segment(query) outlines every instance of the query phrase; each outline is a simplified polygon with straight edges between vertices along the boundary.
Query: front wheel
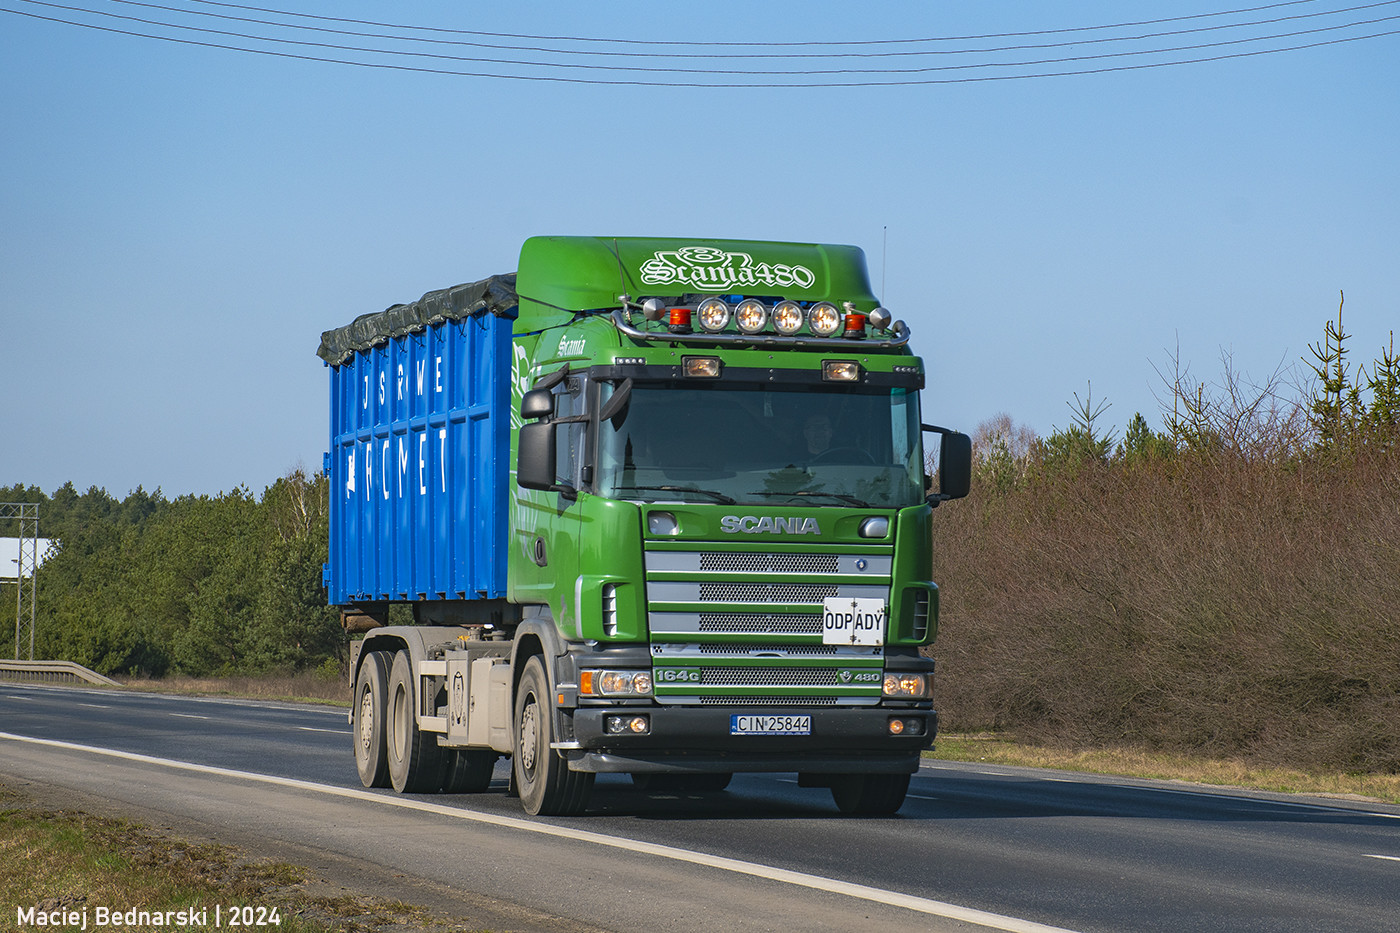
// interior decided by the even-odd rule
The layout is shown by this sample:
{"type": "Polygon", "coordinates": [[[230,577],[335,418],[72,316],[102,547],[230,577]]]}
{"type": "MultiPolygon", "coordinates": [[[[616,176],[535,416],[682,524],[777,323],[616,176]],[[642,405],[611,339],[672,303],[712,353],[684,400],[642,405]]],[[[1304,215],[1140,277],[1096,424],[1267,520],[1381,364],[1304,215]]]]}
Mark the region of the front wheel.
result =
{"type": "Polygon", "coordinates": [[[911,775],[907,774],[843,774],[833,776],[831,790],[835,803],[841,812],[848,815],[881,816],[891,815],[900,809],[905,799],[911,775]]]}
{"type": "Polygon", "coordinates": [[[551,745],[554,741],[553,710],[548,680],[541,660],[537,655],[527,661],[518,685],[514,709],[513,770],[516,786],[523,808],[532,815],[577,815],[585,809],[595,778],[594,773],[570,771],[567,763],[551,745]]]}

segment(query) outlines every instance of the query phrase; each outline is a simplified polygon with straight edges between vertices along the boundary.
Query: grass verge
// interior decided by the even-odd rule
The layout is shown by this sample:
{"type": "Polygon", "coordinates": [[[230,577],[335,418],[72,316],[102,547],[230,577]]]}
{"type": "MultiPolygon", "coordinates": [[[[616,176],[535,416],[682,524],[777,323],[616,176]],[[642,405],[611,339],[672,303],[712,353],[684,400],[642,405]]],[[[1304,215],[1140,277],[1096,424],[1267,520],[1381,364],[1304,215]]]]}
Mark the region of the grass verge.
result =
{"type": "Polygon", "coordinates": [[[124,687],[147,692],[209,696],[224,696],[321,704],[348,707],[351,693],[350,688],[343,677],[328,677],[319,672],[303,672],[294,674],[275,676],[188,677],[178,676],[159,678],[115,677],[124,687]]]}
{"type": "Polygon", "coordinates": [[[461,933],[466,930],[406,904],[356,895],[322,896],[307,889],[312,880],[304,868],[282,862],[249,859],[232,847],[191,843],[162,836],[134,823],[71,810],[48,810],[29,805],[26,799],[0,786],[0,929],[97,929],[106,911],[107,925],[136,930],[171,929],[208,931],[228,929],[235,917],[288,933],[384,933],[404,930],[461,933]]]}
{"type": "Polygon", "coordinates": [[[941,734],[931,756],[938,759],[1054,769],[1099,774],[1190,782],[1210,785],[1347,798],[1361,798],[1400,804],[1400,775],[1317,772],[1254,765],[1237,759],[1218,759],[1165,753],[1130,747],[1070,750],[1021,744],[1002,734],[941,734]]]}

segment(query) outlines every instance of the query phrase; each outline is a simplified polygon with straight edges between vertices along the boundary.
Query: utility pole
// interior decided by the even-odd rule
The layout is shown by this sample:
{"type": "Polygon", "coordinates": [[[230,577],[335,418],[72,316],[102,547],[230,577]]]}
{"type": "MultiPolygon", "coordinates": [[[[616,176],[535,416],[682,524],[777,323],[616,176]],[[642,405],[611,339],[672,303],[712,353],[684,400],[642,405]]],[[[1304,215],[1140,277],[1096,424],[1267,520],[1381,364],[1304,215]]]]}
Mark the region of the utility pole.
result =
{"type": "Polygon", "coordinates": [[[36,579],[39,558],[37,542],[38,538],[38,503],[0,503],[0,519],[18,520],[18,552],[15,570],[17,588],[16,605],[16,626],[14,660],[22,660],[21,650],[27,643],[28,660],[34,660],[35,626],[37,595],[36,579]],[[29,589],[27,600],[25,592],[26,581],[29,589]]]}

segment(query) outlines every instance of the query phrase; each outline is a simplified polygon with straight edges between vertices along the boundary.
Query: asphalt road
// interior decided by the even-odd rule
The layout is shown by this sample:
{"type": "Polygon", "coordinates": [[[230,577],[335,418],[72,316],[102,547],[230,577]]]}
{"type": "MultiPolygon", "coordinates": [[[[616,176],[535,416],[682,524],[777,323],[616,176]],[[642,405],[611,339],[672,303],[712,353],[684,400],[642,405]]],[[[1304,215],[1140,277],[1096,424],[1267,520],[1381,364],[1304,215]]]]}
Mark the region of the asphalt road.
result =
{"type": "Polygon", "coordinates": [[[466,796],[402,796],[360,788],[343,709],[0,683],[0,775],[195,823],[239,844],[291,846],[325,861],[350,860],[369,886],[377,879],[410,878],[441,896],[520,907],[520,928],[638,930],[925,930],[1226,931],[1395,931],[1400,928],[1400,806],[1203,788],[1188,785],[933,761],[925,762],[898,817],[884,819],[842,818],[825,790],[797,788],[794,775],[739,775],[724,794],[649,796],[621,777],[600,776],[588,815],[566,819],[529,818],[507,794],[504,762],[490,793],[466,796]]]}

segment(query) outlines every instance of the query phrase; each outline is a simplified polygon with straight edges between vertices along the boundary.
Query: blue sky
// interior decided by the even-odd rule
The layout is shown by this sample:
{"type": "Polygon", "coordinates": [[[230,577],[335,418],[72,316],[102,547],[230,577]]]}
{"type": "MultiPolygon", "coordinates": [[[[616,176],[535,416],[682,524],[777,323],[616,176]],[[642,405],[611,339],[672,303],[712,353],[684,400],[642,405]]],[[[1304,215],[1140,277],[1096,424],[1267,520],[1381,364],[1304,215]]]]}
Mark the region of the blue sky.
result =
{"type": "MultiPolygon", "coordinates": [[[[916,86],[728,89],[586,85],[436,75],[303,61],[118,35],[0,13],[0,484],[101,486],[119,497],[139,485],[174,495],[266,486],[299,463],[315,470],[326,445],[327,375],[314,354],[321,331],[429,290],[514,269],[520,243],[531,234],[723,236],[853,243],[865,249],[885,304],[909,322],[930,372],[924,419],[970,430],[1001,411],[1043,434],[1071,423],[1070,401],[1090,383],[1118,430],[1136,410],[1159,426],[1157,373],[1175,352],[1204,380],[1218,376],[1222,350],[1256,379],[1305,355],[1345,293],[1353,363],[1374,359],[1400,318],[1400,35],[1199,64],[1080,75],[916,86]]],[[[488,32],[664,41],[837,42],[1068,29],[1263,6],[1221,0],[949,3],[465,4],[434,0],[393,3],[263,0],[277,10],[488,32]]],[[[991,69],[1016,54],[1062,57],[1147,49],[1148,44],[1083,43],[1040,53],[973,53],[940,59],[983,66],[933,77],[1021,74],[1167,60],[1139,54],[1068,65],[991,69]]],[[[1400,15],[1399,3],[1325,17],[1159,41],[1183,45],[1400,15]]],[[[1164,24],[1157,32],[1343,9],[1360,3],[1313,0],[1265,11],[1164,24]]],[[[696,46],[594,46],[671,51],[651,67],[714,67],[696,46]]],[[[172,13],[96,0],[72,0],[70,6],[193,23],[172,13]]],[[[1393,20],[1271,43],[1276,46],[1400,29],[1393,20]]],[[[11,0],[0,8],[118,26],[117,21],[11,0]]],[[[1017,39],[1037,43],[1130,35],[1141,28],[1017,39]]],[[[841,60],[842,67],[884,67],[887,60],[841,60]]],[[[168,0],[184,10],[239,11],[168,0]]]]}

